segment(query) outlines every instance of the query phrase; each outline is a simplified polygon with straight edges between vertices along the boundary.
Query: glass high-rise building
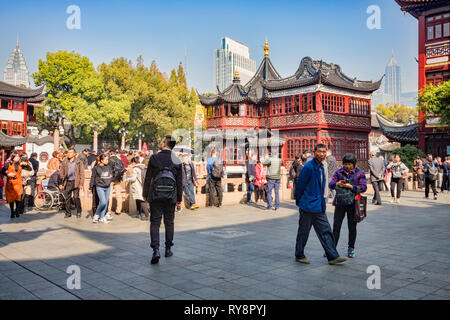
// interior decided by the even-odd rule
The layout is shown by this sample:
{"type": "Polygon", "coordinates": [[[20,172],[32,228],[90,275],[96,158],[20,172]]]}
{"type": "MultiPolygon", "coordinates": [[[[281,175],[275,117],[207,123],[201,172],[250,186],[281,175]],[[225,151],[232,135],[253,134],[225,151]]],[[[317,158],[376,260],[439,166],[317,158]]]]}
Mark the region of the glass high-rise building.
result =
{"type": "Polygon", "coordinates": [[[401,82],[400,67],[394,56],[392,52],[392,56],[385,70],[385,94],[392,96],[392,100],[391,103],[396,104],[400,104],[401,90],[401,82]]]}
{"type": "Polygon", "coordinates": [[[19,46],[18,40],[17,39],[16,47],[11,54],[9,58],[6,66],[4,70],[4,82],[17,86],[28,88],[30,87],[29,76],[29,71],[26,64],[25,60],[19,46]]]}
{"type": "Polygon", "coordinates": [[[235,71],[238,71],[242,84],[244,85],[252,78],[256,71],[256,64],[254,60],[250,59],[249,51],[248,47],[239,42],[224,36],[221,40],[221,47],[215,51],[215,64],[214,87],[219,89],[221,91],[225,90],[228,86],[232,84],[235,71]]]}

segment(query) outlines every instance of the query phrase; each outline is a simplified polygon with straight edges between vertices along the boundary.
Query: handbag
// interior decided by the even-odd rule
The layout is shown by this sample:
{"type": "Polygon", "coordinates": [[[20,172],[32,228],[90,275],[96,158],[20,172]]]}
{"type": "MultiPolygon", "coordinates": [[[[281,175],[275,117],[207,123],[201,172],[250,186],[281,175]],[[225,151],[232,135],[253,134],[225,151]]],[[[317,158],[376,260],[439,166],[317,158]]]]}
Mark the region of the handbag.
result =
{"type": "Polygon", "coordinates": [[[354,221],[358,223],[363,221],[366,217],[367,209],[367,197],[366,197],[359,194],[355,197],[355,208],[354,221]]]}

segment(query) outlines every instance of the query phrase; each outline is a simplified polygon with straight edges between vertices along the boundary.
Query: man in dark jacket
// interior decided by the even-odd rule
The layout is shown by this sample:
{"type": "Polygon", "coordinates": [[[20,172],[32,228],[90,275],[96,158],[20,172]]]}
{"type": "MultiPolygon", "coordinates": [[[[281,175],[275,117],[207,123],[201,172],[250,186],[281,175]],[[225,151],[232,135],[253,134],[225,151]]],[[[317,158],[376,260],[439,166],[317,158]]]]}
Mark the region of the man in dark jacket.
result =
{"type": "Polygon", "coordinates": [[[38,156],[37,153],[31,153],[29,161],[31,162],[34,172],[33,176],[30,178],[29,183],[31,187],[31,194],[29,198],[28,205],[29,209],[31,210],[34,205],[35,185],[36,187],[37,174],[39,170],[39,162],[37,159],[38,156]]]}
{"type": "Polygon", "coordinates": [[[83,151],[78,154],[78,159],[83,163],[84,167],[84,168],[88,168],[89,164],[88,161],[89,151],[88,149],[84,149],[83,151]]]}
{"type": "Polygon", "coordinates": [[[326,179],[323,163],[326,159],[327,149],[324,144],[316,144],[314,151],[314,158],[306,163],[301,172],[298,178],[295,193],[296,204],[299,208],[300,215],[295,254],[297,262],[308,264],[311,263],[304,253],[304,249],[308,239],[311,227],[313,226],[325,252],[330,265],[332,265],[346,261],[346,258],[340,257],[337,251],[332,230],[327,218],[326,213],[325,185],[326,179]]]}
{"type": "Polygon", "coordinates": [[[74,200],[77,212],[77,218],[81,218],[82,209],[81,206],[81,202],[79,196],[79,191],[83,189],[85,179],[85,175],[84,166],[82,162],[76,158],[76,154],[74,149],[70,148],[67,152],[67,157],[61,164],[59,174],[62,181],[60,188],[63,191],[65,199],[65,209],[66,211],[65,218],[71,217],[71,203],[72,199],[74,200]]]}
{"type": "Polygon", "coordinates": [[[152,265],[158,263],[160,258],[160,254],[159,250],[160,242],[159,230],[162,218],[164,215],[165,234],[166,240],[165,245],[166,247],[165,256],[169,257],[173,255],[171,248],[173,245],[175,206],[181,206],[183,189],[182,180],[182,165],[181,161],[172,151],[176,143],[175,139],[168,134],[161,142],[159,146],[161,150],[158,154],[151,156],[145,178],[143,189],[143,196],[150,204],[150,223],[151,247],[153,250],[153,255],[151,261],[152,265]],[[170,201],[163,201],[155,200],[155,180],[164,167],[169,168],[175,178],[176,192],[176,196],[170,201]]]}
{"type": "Polygon", "coordinates": [[[381,199],[380,192],[382,188],[383,182],[384,181],[386,168],[383,160],[377,157],[375,151],[370,151],[370,158],[368,162],[370,174],[370,180],[372,184],[374,191],[374,196],[371,202],[376,205],[382,205],[381,199]]]}

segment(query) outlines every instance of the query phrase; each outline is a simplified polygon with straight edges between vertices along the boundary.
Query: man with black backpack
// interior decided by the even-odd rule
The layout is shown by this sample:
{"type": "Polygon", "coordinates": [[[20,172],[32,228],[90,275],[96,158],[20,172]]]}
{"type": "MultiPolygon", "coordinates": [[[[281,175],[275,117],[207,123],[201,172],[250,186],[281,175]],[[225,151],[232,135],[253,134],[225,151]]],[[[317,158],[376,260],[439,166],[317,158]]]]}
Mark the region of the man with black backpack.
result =
{"type": "Polygon", "coordinates": [[[121,160],[115,152],[111,151],[110,156],[109,163],[112,169],[113,179],[111,185],[111,190],[108,203],[108,212],[111,213],[113,201],[114,197],[116,200],[116,207],[114,213],[119,216],[122,212],[122,201],[123,203],[122,194],[123,189],[121,183],[126,170],[121,160]]]}
{"type": "Polygon", "coordinates": [[[425,198],[427,198],[428,200],[430,185],[434,194],[434,200],[437,200],[437,195],[436,182],[438,179],[439,170],[437,166],[435,164],[433,160],[433,156],[429,153],[426,160],[423,164],[423,169],[425,177],[425,198]]]}
{"type": "Polygon", "coordinates": [[[222,182],[221,180],[223,176],[223,165],[221,160],[217,158],[216,154],[216,150],[212,150],[211,154],[211,158],[207,160],[208,184],[209,188],[209,202],[208,206],[214,206],[214,199],[216,192],[218,197],[218,203],[215,207],[221,207],[223,198],[222,186],[222,182]]]}
{"type": "Polygon", "coordinates": [[[182,181],[182,162],[172,151],[176,143],[175,139],[168,134],[161,142],[159,146],[161,151],[150,158],[145,178],[143,189],[143,196],[146,201],[150,203],[150,225],[151,247],[153,250],[153,255],[151,260],[151,264],[155,264],[159,262],[160,256],[159,248],[160,244],[160,237],[159,230],[162,218],[164,215],[165,235],[165,257],[171,257],[173,254],[170,248],[173,246],[174,228],[175,206],[180,206],[182,201],[183,188],[182,181]]]}

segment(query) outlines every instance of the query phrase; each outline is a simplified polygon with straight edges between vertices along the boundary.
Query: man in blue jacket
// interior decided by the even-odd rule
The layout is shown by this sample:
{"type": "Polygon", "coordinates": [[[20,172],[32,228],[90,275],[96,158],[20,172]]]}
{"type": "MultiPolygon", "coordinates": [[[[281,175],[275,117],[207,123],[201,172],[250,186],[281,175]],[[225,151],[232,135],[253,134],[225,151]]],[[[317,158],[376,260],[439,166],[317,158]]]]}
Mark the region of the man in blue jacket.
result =
{"type": "Polygon", "coordinates": [[[296,250],[295,254],[297,262],[308,264],[310,263],[309,259],[304,255],[304,251],[309,235],[312,226],[313,226],[326,254],[329,264],[332,265],[346,261],[346,258],[340,257],[337,251],[331,227],[326,216],[326,200],[324,194],[325,190],[326,178],[323,164],[327,155],[327,147],[323,144],[316,144],[314,151],[314,158],[306,163],[299,175],[295,189],[295,198],[300,214],[298,232],[296,242],[296,250]]]}

